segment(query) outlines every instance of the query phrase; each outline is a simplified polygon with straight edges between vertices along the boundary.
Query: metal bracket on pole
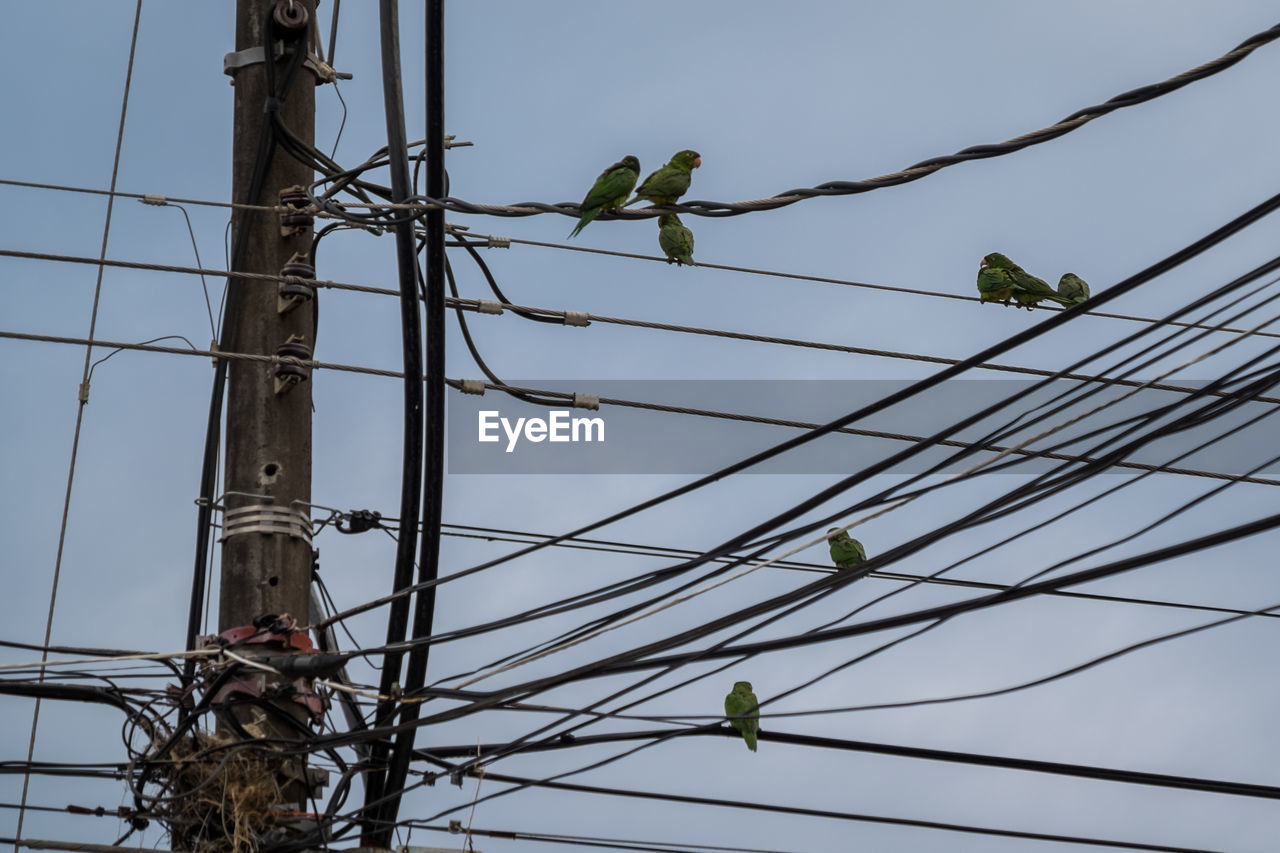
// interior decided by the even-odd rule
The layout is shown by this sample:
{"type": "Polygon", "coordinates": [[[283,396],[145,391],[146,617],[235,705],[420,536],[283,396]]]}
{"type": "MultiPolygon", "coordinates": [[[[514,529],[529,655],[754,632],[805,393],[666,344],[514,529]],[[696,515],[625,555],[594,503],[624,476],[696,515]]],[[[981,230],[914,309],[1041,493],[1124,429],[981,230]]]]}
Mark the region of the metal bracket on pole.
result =
{"type": "MultiPolygon", "coordinates": [[[[232,78],[233,86],[236,72],[245,67],[264,62],[265,49],[260,45],[243,50],[224,54],[224,73],[232,78]]],[[[322,59],[314,54],[309,53],[302,64],[314,73],[317,81],[316,86],[337,81],[353,79],[352,73],[338,72],[322,59]]],[[[276,42],[274,52],[276,60],[284,55],[284,42],[276,42]]]]}
{"type": "Polygon", "coordinates": [[[310,546],[312,542],[312,527],[309,517],[299,510],[271,506],[267,504],[255,504],[234,509],[226,510],[223,519],[223,532],[219,539],[222,543],[234,536],[256,533],[270,535],[281,534],[302,540],[310,546]]]}

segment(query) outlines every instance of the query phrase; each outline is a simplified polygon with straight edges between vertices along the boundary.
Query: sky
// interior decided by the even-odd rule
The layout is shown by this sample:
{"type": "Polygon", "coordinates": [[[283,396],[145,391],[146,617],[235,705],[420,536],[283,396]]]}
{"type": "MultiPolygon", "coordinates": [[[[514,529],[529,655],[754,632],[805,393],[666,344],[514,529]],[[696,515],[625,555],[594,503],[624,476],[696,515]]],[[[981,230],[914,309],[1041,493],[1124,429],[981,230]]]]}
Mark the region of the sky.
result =
{"type": "MultiPolygon", "coordinates": [[[[449,151],[450,195],[476,203],[578,202],[604,166],[634,153],[646,174],[684,147],[703,156],[686,199],[743,201],[834,180],[859,180],[1047,126],[1080,108],[1200,65],[1275,24],[1273,3],[1184,1],[791,3],[710,0],[621,4],[468,0],[446,6],[447,132],[475,144],[449,151]]],[[[688,217],[700,263],[892,286],[901,292],[521,244],[481,251],[506,295],[516,304],[960,360],[1052,316],[977,302],[974,279],[981,256],[999,250],[1048,281],[1071,269],[1099,294],[1267,199],[1280,181],[1273,102],[1280,46],[1271,43],[1224,72],[1016,154],[957,165],[910,184],[727,218],[688,217]]],[[[1043,686],[992,698],[915,707],[769,719],[769,715],[991,690],[1060,671],[1133,643],[1222,617],[1203,611],[1043,596],[967,614],[764,708],[763,730],[1276,785],[1274,721],[1280,702],[1269,651],[1280,625],[1257,617],[1142,650],[1043,686]]],[[[51,643],[172,652],[184,644],[210,368],[208,358],[124,351],[94,366],[62,532],[85,347],[0,337],[0,640],[41,643],[59,564],[51,643]]],[[[1270,851],[1280,820],[1265,800],[762,741],[756,754],[725,737],[669,740],[566,782],[1213,850],[1270,851]]],[[[942,369],[930,361],[739,341],[596,322],[585,328],[529,323],[511,313],[466,316],[484,361],[508,383],[616,397],[624,379],[634,399],[816,422],[853,410],[889,380],[918,380],[942,369]],[[808,381],[795,397],[762,395],[729,380],[808,381]]],[[[1,98],[0,179],[104,190],[110,183],[135,4],[132,2],[5,3],[0,48],[11,73],[1,98]]],[[[483,801],[503,786],[469,779],[460,791],[443,782],[406,795],[400,817],[425,819],[445,810],[479,828],[775,850],[1074,851],[1096,847],[537,789],[483,801]]],[[[230,200],[232,91],[220,62],[233,47],[234,4],[157,3],[143,2],[117,181],[119,191],[220,202],[230,200]]],[[[1223,481],[1161,472],[1056,521],[1055,514],[1132,479],[1133,473],[1098,476],[1035,506],[944,538],[882,568],[926,575],[1024,530],[1028,535],[962,564],[955,576],[1007,585],[1102,546],[1068,571],[1137,554],[1269,514],[1274,485],[1238,483],[1132,540],[1113,545],[1223,481]]],[[[601,417],[650,439],[615,450],[643,460],[605,473],[448,474],[444,488],[444,523],[558,535],[694,479],[704,421],[604,407],[601,417]]],[[[213,335],[199,276],[107,267],[95,298],[96,266],[0,256],[0,332],[103,339],[205,346],[213,335]]],[[[314,372],[314,503],[396,516],[401,472],[400,382],[336,369],[314,372]]],[[[740,474],[591,534],[597,538],[703,551],[783,511],[902,444],[845,437],[824,446],[826,473],[740,474]]],[[[436,628],[450,631],[672,564],[667,558],[552,548],[440,587],[436,628]]],[[[1273,531],[1077,587],[1078,591],[1254,610],[1280,602],[1273,531]]],[[[354,166],[385,144],[376,3],[343,4],[333,64],[354,79],[317,89],[317,146],[354,166]]],[[[497,688],[593,661],[797,588],[816,576],[767,567],[648,618],[481,684],[497,688]]],[[[764,655],[640,705],[640,714],[716,715],[733,680],[750,680],[763,701],[902,633],[883,632],[764,655]]],[[[4,250],[97,258],[102,245],[106,197],[0,184],[4,250]]],[[[1274,216],[1106,306],[1105,312],[1157,319],[1272,257],[1280,226],[1274,216]]],[[[401,366],[397,300],[329,289],[321,293],[317,360],[393,370],[401,366]]],[[[960,480],[854,530],[873,557],[1029,481],[1022,473],[960,480]]],[[[570,242],[568,216],[505,218],[449,212],[446,219],[477,234],[651,256],[659,254],[653,220],[595,222],[570,242]]],[[[328,527],[317,536],[322,577],[341,608],[389,592],[396,543],[380,531],[343,537],[328,527]]],[[[107,258],[194,267],[197,262],[182,213],[120,197],[112,209],[107,258]]],[[[46,701],[33,754],[38,761],[122,761],[117,711],[46,701]]],[[[1142,328],[1142,322],[1084,315],[994,360],[1056,371],[1142,328]]],[[[476,668],[608,612],[602,607],[435,647],[428,682],[476,668]]],[[[350,230],[322,242],[319,278],[395,288],[393,239],[350,230]]],[[[421,730],[419,746],[504,742],[549,718],[497,710],[421,730]]],[[[902,584],[869,577],[747,639],[805,633],[902,584]]],[[[869,427],[920,435],[972,410],[966,378],[869,427]]],[[[409,137],[424,135],[422,10],[402,3],[401,36],[409,137]]],[[[121,782],[33,776],[29,804],[131,805],[121,782]]],[[[627,743],[510,757],[489,770],[539,778],[621,754],[627,743]]],[[[123,831],[114,819],[29,812],[24,836],[109,843],[123,831]]],[[[225,269],[226,208],[186,204],[203,268],[225,269]]],[[[33,703],[0,695],[0,761],[25,761],[33,703]]],[[[1272,345],[1256,335],[1175,374],[1170,383],[1214,379],[1272,345]]],[[[515,550],[511,542],[446,536],[443,576],[515,550]]],[[[923,585],[868,610],[871,619],[971,597],[971,589],[923,585]]],[[[581,707],[639,679],[617,675],[554,688],[536,701],[581,707]]],[[[746,453],[794,436],[795,428],[724,426],[746,453]]],[[[449,315],[446,376],[481,378],[449,315]]],[[[466,254],[450,255],[464,298],[494,298],[466,254]]],[[[858,485],[811,520],[906,480],[894,472],[858,485]]],[[[361,646],[383,642],[385,609],[347,620],[361,646]]],[[[1139,373],[1146,380],[1228,339],[1218,332],[1139,373]]],[[[558,844],[477,838],[480,851],[560,849],[558,844]]],[[[512,418],[539,414],[490,390],[481,400],[512,418]]],[[[408,843],[461,847],[461,838],[414,830],[408,843]]],[[[0,804],[18,803],[23,777],[0,775],[0,804]]],[[[1009,373],[970,371],[970,378],[1025,388],[1009,373]]],[[[711,669],[695,663],[635,696],[711,669]]],[[[0,837],[14,834],[16,810],[0,805],[0,837]]],[[[156,827],[127,842],[168,849],[156,827]]],[[[31,650],[1,649],[0,664],[33,660],[31,650]]],[[[223,280],[205,280],[216,315],[223,280]]],[[[821,543],[794,558],[827,563],[821,543]]],[[[327,49],[332,2],[319,9],[327,49]]],[[[360,664],[352,677],[376,684],[377,673],[360,664]]],[[[585,732],[650,725],[610,721],[585,732]]],[[[1230,463],[1269,452],[1263,440],[1230,463]]]]}

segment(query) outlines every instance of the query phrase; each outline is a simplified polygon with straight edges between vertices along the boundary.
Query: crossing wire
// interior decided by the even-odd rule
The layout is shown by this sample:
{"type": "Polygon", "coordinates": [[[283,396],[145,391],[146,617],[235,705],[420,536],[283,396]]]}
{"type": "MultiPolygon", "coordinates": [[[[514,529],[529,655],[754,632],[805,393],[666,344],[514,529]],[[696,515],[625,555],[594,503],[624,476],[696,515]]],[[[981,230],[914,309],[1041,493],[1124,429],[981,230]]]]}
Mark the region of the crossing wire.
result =
{"type": "MultiPolygon", "coordinates": [[[[1100,117],[1117,110],[1141,104],[1223,71],[1242,60],[1259,47],[1280,38],[1279,24],[1252,36],[1224,55],[1161,82],[1140,87],[1118,95],[1103,103],[1080,109],[1054,124],[999,143],[971,146],[951,155],[930,158],[899,171],[859,181],[831,181],[814,187],[789,190],[771,197],[739,202],[695,201],[638,209],[619,209],[598,214],[598,219],[641,219],[672,212],[714,217],[735,216],[750,212],[775,209],[816,197],[851,195],[911,182],[958,163],[1001,156],[1058,138],[1100,117]]],[[[578,218],[581,212],[579,204],[526,202],[510,205],[477,204],[450,197],[436,198],[417,196],[418,205],[381,206],[387,210],[406,208],[419,212],[439,207],[456,212],[511,217],[553,213],[578,218]]],[[[307,189],[316,206],[341,216],[343,212],[327,199],[315,196],[316,188],[332,179],[326,176],[307,189]]]]}
{"type": "MultiPolygon", "coordinates": [[[[0,257],[27,259],[174,273],[226,277],[233,275],[227,271],[178,265],[107,259],[0,248],[0,257]]],[[[838,284],[934,297],[978,302],[978,297],[934,291],[918,290],[893,286],[751,268],[706,264],[698,264],[706,267],[799,280],[838,284]]],[[[295,276],[266,273],[236,272],[234,276],[241,279],[277,283],[303,283],[320,288],[342,290],[388,296],[397,296],[397,290],[340,281],[319,279],[301,279],[295,276]]],[[[1142,323],[1201,329],[1209,328],[1226,333],[1238,333],[1246,330],[1234,327],[1215,327],[1173,319],[1161,319],[1097,311],[1087,304],[1079,315],[1142,323]]],[[[479,310],[479,300],[456,300],[446,298],[446,305],[467,310],[479,310]]],[[[588,314],[587,317],[605,322],[628,322],[623,319],[588,314]]],[[[565,312],[552,309],[529,308],[528,310],[563,316],[565,312]]],[[[1260,337],[1280,338],[1280,332],[1260,331],[1253,333],[1260,337]]],[[[1065,309],[1038,305],[1034,308],[1060,313],[1065,309]]],[[[563,247],[581,251],[604,251],[582,249],[578,247],[563,247]]],[[[655,257],[636,255],[632,257],[663,260],[655,257]]],[[[542,245],[556,245],[522,241],[514,241],[542,245]]],[[[512,310],[525,307],[511,305],[512,310]]],[[[646,321],[636,321],[637,325],[646,321]]]]}
{"type": "MultiPolygon", "coordinates": [[[[254,361],[278,366],[289,365],[312,369],[324,369],[394,378],[404,378],[400,371],[282,356],[174,347],[0,330],[0,339],[7,339],[79,345],[93,345],[118,349],[202,357],[217,359],[254,361]]],[[[810,430],[820,429],[823,425],[813,422],[601,396],[597,399],[601,405],[810,430]]],[[[1280,480],[1252,476],[1241,478],[1226,473],[1192,468],[1162,466],[1128,460],[1118,460],[1111,464],[1120,468],[1244,482],[1272,486],[1280,485],[1280,480]]],[[[850,427],[837,427],[829,431],[834,433],[915,443],[926,440],[924,436],[850,427]]],[[[486,382],[482,385],[488,390],[538,395],[565,400],[565,405],[572,405],[574,394],[564,392],[486,382]]],[[[1075,455],[1028,449],[1013,449],[1009,452],[1028,458],[1032,457],[1064,461],[1093,461],[1075,455]]],[[[972,443],[951,439],[942,439],[934,443],[943,446],[972,449],[972,443]]],[[[470,380],[447,378],[443,382],[456,389],[462,389],[470,380]]],[[[998,453],[1006,450],[1005,446],[990,444],[980,448],[998,453]]],[[[1271,402],[1273,398],[1259,397],[1256,399],[1271,402]]]]}
{"type": "MultiPolygon", "coordinates": [[[[50,641],[65,544],[77,456],[83,421],[84,408],[88,401],[92,351],[92,343],[86,343],[85,354],[62,510],[43,643],[47,647],[50,641]]],[[[137,0],[133,20],[126,73],[114,150],[110,187],[114,191],[118,177],[124,130],[134,65],[142,4],[142,0],[137,0]]],[[[105,217],[88,336],[90,341],[94,338],[105,266],[100,262],[105,260],[111,225],[114,197],[109,197],[105,217]]],[[[24,774],[15,835],[21,839],[30,784],[30,773],[24,774]]],[[[34,705],[26,761],[31,762],[34,753],[40,713],[41,701],[37,695],[34,705]]],[[[43,682],[45,672],[41,670],[38,681],[43,682]]],[[[47,660],[47,652],[42,652],[42,658],[47,660]]]]}

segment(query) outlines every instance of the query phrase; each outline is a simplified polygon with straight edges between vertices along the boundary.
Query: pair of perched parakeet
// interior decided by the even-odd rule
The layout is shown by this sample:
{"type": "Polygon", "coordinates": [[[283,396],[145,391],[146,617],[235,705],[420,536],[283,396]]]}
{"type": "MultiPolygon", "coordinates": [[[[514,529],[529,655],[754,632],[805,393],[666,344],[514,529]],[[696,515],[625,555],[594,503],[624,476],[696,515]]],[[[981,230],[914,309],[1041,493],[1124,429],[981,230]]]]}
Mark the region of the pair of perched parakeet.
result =
{"type": "MultiPolygon", "coordinates": [[[[629,155],[607,168],[600,174],[580,205],[581,213],[579,221],[569,237],[574,237],[603,211],[611,211],[644,198],[656,205],[672,204],[689,189],[691,181],[691,171],[701,165],[701,157],[696,151],[684,150],[675,154],[667,164],[650,174],[635,191],[635,196],[627,200],[639,178],[640,164],[636,157],[629,155]]],[[[659,244],[670,263],[691,264],[694,241],[692,233],[675,214],[665,214],[659,217],[659,244]]]]}
{"type": "Polygon", "coordinates": [[[1056,292],[1046,281],[1030,274],[1003,254],[991,253],[981,259],[977,282],[981,301],[999,301],[1006,305],[1015,302],[1029,310],[1041,301],[1048,299],[1069,307],[1087,300],[1090,295],[1088,283],[1073,273],[1066,273],[1061,276],[1056,292]]]}

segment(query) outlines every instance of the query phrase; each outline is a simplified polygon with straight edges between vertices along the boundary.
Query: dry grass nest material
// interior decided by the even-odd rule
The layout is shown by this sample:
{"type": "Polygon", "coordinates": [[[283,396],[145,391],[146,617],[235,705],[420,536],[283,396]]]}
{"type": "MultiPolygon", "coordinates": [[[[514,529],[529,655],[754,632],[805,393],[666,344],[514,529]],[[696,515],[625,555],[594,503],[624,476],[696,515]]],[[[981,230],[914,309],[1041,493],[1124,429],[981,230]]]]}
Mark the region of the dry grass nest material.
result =
{"type": "Polygon", "coordinates": [[[255,849],[272,812],[282,799],[278,781],[281,756],[269,750],[245,746],[244,742],[214,734],[198,733],[180,741],[170,752],[164,773],[167,777],[169,801],[164,805],[162,819],[169,828],[175,848],[201,853],[246,853],[255,849]]]}

